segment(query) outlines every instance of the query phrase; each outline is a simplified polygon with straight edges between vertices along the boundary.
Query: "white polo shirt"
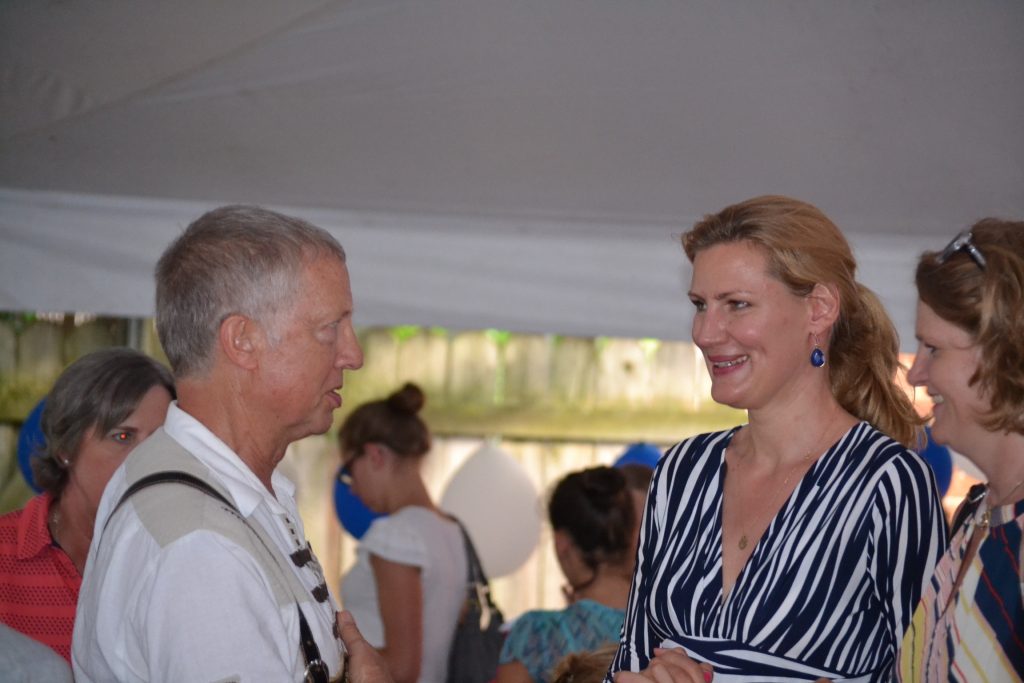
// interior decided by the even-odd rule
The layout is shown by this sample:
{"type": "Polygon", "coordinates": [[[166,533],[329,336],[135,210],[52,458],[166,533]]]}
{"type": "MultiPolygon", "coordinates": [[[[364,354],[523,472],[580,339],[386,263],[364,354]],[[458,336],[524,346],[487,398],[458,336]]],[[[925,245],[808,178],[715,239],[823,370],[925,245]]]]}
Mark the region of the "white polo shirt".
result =
{"type": "MultiPolygon", "coordinates": [[[[126,489],[127,467],[135,453],[113,475],[100,503],[80,595],[71,656],[78,683],[118,681],[301,681],[305,669],[299,645],[299,620],[295,603],[280,605],[263,565],[244,547],[216,531],[200,528],[168,541],[129,504],[121,506],[104,533],[109,514],[126,489]]],[[[203,425],[172,403],[162,430],[210,470],[211,477],[226,490],[241,514],[262,527],[285,557],[308,544],[294,498],[294,484],[275,470],[271,481],[276,499],[232,450],[203,425]]],[[[323,603],[310,599],[301,606],[332,678],[341,672],[342,646],[333,634],[337,604],[329,593],[323,603]]],[[[324,582],[319,564],[311,561],[301,568],[288,561],[298,579],[310,593],[324,582]]]]}

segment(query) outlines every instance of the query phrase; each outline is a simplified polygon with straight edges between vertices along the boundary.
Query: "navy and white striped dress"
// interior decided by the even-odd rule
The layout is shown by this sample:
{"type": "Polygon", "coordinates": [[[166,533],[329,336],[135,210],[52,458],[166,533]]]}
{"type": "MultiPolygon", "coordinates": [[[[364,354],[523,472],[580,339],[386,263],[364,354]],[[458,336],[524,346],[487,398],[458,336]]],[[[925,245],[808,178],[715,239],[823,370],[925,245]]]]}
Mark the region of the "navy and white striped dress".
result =
{"type": "Polygon", "coordinates": [[[821,676],[836,681],[888,681],[898,646],[935,563],[945,550],[945,524],[932,471],[921,458],[864,422],[854,426],[811,467],[769,526],[723,603],[722,564],[722,495],[725,472],[724,453],[736,429],[692,437],[669,450],[655,472],[641,530],[641,543],[620,645],[610,671],[646,669],[655,647],[684,647],[695,660],[712,663],[715,682],[813,681],[821,676]]]}

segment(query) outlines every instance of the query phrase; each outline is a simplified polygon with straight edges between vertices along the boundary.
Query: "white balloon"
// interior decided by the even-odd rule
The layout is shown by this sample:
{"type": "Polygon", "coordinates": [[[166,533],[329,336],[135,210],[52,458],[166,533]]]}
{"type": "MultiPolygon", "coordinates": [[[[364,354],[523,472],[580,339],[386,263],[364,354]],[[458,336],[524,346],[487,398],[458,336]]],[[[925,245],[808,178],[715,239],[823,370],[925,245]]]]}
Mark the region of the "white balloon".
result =
{"type": "Polygon", "coordinates": [[[485,444],[472,455],[466,461],[452,476],[441,499],[442,508],[458,517],[471,536],[484,570],[490,579],[512,573],[525,563],[538,545],[541,525],[537,492],[525,471],[513,458],[493,445],[485,444]]]}

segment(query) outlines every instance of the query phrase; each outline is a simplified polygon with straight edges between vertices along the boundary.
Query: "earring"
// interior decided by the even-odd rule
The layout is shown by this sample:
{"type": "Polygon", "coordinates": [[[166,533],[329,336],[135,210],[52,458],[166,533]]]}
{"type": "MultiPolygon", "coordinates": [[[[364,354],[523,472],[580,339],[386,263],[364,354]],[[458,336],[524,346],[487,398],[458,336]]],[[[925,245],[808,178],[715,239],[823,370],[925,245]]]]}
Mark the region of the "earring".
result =
{"type": "Polygon", "coordinates": [[[825,355],[819,346],[817,336],[813,334],[814,343],[814,347],[810,355],[810,362],[814,367],[819,368],[823,367],[826,363],[825,355]]]}

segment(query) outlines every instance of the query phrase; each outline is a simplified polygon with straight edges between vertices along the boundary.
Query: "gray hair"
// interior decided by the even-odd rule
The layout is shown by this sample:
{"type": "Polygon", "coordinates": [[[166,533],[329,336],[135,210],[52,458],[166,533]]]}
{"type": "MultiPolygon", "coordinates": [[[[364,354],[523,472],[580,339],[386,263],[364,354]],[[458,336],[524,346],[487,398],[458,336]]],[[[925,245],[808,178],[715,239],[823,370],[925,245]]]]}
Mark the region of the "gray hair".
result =
{"type": "Polygon", "coordinates": [[[143,353],[129,348],[108,348],[85,355],[68,366],[58,378],[46,398],[39,424],[45,441],[42,452],[32,457],[31,462],[36,484],[57,499],[67,485],[70,462],[75,460],[83,441],[91,430],[104,433],[116,427],[131,415],[147,392],[157,386],[165,387],[173,398],[176,394],[173,379],[166,367],[143,353]]]}
{"type": "Polygon", "coordinates": [[[215,209],[197,218],[164,252],[156,267],[156,325],[161,344],[177,377],[203,373],[209,370],[215,341],[221,323],[230,315],[240,314],[273,327],[277,315],[296,295],[303,267],[321,256],[335,257],[344,264],[346,257],[343,248],[328,232],[305,221],[258,207],[234,205],[215,209]]]}

